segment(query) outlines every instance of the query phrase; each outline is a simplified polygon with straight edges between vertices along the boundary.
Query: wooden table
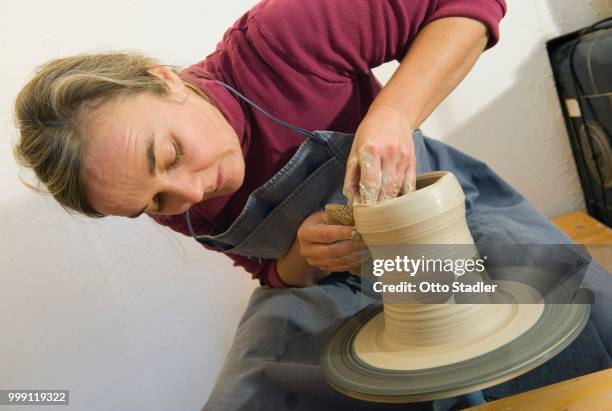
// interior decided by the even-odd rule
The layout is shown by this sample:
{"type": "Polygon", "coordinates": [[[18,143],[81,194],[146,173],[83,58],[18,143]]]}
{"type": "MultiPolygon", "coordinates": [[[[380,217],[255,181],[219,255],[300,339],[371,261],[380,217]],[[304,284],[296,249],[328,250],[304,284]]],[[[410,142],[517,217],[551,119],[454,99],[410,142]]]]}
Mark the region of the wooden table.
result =
{"type": "Polygon", "coordinates": [[[612,368],[601,371],[519,394],[468,409],[474,411],[596,411],[594,410],[607,411],[612,410],[612,368]]]}

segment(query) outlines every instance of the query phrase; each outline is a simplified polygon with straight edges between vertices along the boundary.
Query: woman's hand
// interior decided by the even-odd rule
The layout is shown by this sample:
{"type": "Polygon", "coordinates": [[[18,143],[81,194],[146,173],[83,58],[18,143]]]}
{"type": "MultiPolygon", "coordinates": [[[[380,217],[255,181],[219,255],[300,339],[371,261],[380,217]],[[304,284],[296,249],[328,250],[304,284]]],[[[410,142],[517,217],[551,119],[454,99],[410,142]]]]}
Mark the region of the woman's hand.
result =
{"type": "Polygon", "coordinates": [[[416,170],[416,162],[412,134],[414,130],[412,126],[398,110],[391,106],[382,104],[373,104],[357,130],[347,164],[343,193],[347,198],[350,204],[374,204],[378,202],[396,197],[399,193],[405,193],[413,190],[415,186],[416,170]]]}
{"type": "Polygon", "coordinates": [[[284,257],[277,259],[277,271],[280,278],[287,286],[307,286],[316,284],[332,272],[346,271],[361,263],[361,256],[366,245],[360,240],[354,240],[354,233],[352,227],[348,226],[326,224],[324,210],[312,214],[305,219],[299,228],[295,239],[290,249],[284,257]]]}
{"type": "Polygon", "coordinates": [[[427,24],[417,35],[395,73],[375,99],[357,131],[347,165],[344,186],[344,192],[350,204],[361,203],[370,204],[396,196],[400,192],[407,192],[414,189],[416,163],[412,137],[412,133],[459,83],[470,70],[487,44],[488,34],[485,25],[477,20],[461,17],[445,17],[427,24]]]}
{"type": "Polygon", "coordinates": [[[320,211],[312,214],[306,218],[298,230],[297,235],[301,255],[305,258],[309,265],[325,272],[337,272],[346,271],[353,267],[360,264],[365,243],[360,240],[354,240],[355,233],[352,227],[348,226],[326,224],[325,215],[325,211],[320,211]]]}

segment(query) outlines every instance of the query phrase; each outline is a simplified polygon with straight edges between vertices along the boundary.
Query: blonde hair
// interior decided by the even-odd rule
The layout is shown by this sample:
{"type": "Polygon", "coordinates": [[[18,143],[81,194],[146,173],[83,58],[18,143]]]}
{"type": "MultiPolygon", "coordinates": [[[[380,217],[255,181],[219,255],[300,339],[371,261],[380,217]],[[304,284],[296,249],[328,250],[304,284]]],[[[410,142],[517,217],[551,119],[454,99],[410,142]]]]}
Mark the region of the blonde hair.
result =
{"type": "MultiPolygon", "coordinates": [[[[38,68],[34,76],[18,94],[15,104],[16,125],[19,130],[19,140],[13,150],[18,164],[33,170],[40,183],[36,186],[23,182],[36,191],[50,193],[62,207],[94,218],[105,217],[91,206],[84,193],[83,182],[83,173],[85,138],[85,103],[101,104],[117,97],[147,92],[163,97],[170,95],[170,90],[164,81],[147,71],[158,63],[143,54],[132,52],[111,52],[107,53],[86,54],[52,60],[38,68]]],[[[185,84],[202,96],[207,98],[197,86],[185,84]]]]}

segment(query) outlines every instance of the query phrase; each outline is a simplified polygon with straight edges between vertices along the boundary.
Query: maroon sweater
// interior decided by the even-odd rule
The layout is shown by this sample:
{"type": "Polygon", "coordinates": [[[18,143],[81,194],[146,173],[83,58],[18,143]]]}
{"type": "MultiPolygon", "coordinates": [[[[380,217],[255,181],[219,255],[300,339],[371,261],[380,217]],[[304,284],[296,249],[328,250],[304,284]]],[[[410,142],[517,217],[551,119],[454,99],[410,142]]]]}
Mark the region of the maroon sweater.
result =
{"type": "MultiPolygon", "coordinates": [[[[294,154],[304,137],[269,120],[210,79],[217,79],[229,84],[275,116],[305,129],[355,132],[371,103],[381,88],[370,69],[392,60],[401,60],[419,31],[429,22],[443,17],[460,16],[476,19],[484,23],[489,31],[488,47],[493,46],[499,39],[498,25],[505,12],[504,0],[266,0],[259,3],[239,19],[227,30],[215,51],[202,61],[187,68],[182,74],[183,78],[199,86],[222,112],[239,136],[246,164],[244,183],[236,193],[202,202],[191,207],[192,223],[197,234],[219,233],[229,227],[241,211],[249,194],[274,175],[294,154]]],[[[241,266],[262,284],[277,287],[284,287],[276,270],[276,260],[253,260],[240,256],[228,254],[237,266],[241,266]]],[[[183,234],[189,235],[183,215],[153,217],[155,221],[183,234]]]]}

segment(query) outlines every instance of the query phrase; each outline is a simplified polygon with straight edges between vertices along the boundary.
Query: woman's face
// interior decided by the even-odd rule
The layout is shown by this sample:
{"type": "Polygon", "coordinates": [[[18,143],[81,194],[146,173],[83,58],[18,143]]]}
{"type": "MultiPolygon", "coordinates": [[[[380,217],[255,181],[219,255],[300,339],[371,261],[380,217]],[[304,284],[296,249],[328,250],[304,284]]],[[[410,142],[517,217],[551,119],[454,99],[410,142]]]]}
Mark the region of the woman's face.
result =
{"type": "Polygon", "coordinates": [[[167,82],[172,92],[169,97],[160,97],[146,92],[109,101],[85,114],[85,118],[91,120],[87,127],[84,171],[85,193],[93,208],[102,214],[134,217],[142,213],[153,214],[178,214],[184,212],[196,203],[237,191],[244,179],[244,159],[237,135],[218,109],[183,84],[176,74],[164,66],[150,71],[167,82]]]}

